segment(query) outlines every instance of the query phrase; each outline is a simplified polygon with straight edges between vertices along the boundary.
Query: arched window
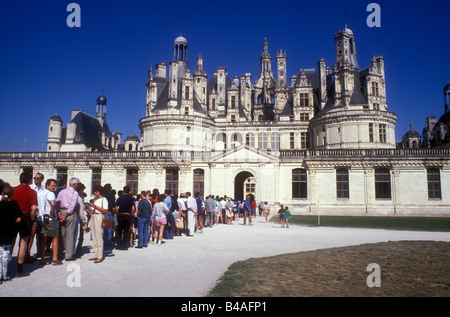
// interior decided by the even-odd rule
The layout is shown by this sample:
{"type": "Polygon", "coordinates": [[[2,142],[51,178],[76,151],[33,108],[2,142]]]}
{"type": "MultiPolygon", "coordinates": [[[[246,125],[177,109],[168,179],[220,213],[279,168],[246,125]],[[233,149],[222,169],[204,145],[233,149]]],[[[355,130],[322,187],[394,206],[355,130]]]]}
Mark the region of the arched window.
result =
{"type": "Polygon", "coordinates": [[[216,150],[226,150],[227,146],[227,138],[225,133],[218,133],[216,137],[216,150]]]}
{"type": "Polygon", "coordinates": [[[249,147],[255,147],[255,135],[252,133],[247,133],[246,136],[246,145],[249,147]]]}
{"type": "Polygon", "coordinates": [[[292,172],[292,198],[299,198],[306,199],[307,197],[307,173],[305,169],[297,168],[299,169],[293,169],[292,172]]]}
{"type": "Polygon", "coordinates": [[[258,136],[258,149],[261,150],[266,150],[267,148],[267,134],[264,132],[260,132],[258,136]]]}
{"type": "Polygon", "coordinates": [[[271,150],[279,150],[280,148],[280,134],[277,132],[273,132],[271,135],[271,150]]]}
{"type": "Polygon", "coordinates": [[[231,144],[232,148],[236,148],[242,144],[242,135],[239,133],[235,133],[232,135],[231,144]]]}

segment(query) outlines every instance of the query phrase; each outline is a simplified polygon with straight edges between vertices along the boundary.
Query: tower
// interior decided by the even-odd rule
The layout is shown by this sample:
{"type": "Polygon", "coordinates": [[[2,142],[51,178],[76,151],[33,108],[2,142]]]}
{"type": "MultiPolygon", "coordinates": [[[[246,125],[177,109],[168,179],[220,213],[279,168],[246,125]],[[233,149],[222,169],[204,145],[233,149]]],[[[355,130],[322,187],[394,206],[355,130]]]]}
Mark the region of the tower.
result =
{"type": "Polygon", "coordinates": [[[344,30],[340,31],[339,29],[335,36],[336,58],[336,66],[339,67],[347,64],[353,69],[360,69],[357,61],[356,54],[355,36],[351,30],[345,26],[344,30]]]}
{"type": "Polygon", "coordinates": [[[106,119],[106,106],[107,100],[105,96],[104,97],[103,93],[102,91],[102,95],[97,98],[96,105],[96,117],[100,122],[102,126],[106,119]]]}
{"type": "Polygon", "coordinates": [[[194,82],[194,92],[202,106],[206,111],[207,95],[207,75],[206,71],[203,70],[203,58],[200,53],[197,59],[197,68],[194,72],[193,74],[194,82]]]}
{"type": "Polygon", "coordinates": [[[169,69],[169,106],[173,107],[178,104],[179,92],[181,88],[181,80],[183,76],[187,69],[187,50],[188,44],[186,39],[181,35],[175,39],[174,43],[173,60],[170,64],[169,69]]]}
{"type": "Polygon", "coordinates": [[[343,31],[338,30],[338,31],[335,35],[336,61],[334,69],[335,85],[335,93],[334,97],[336,105],[348,107],[354,90],[355,80],[355,75],[360,69],[356,59],[355,38],[353,32],[349,29],[346,26],[343,31]]]}
{"type": "Polygon", "coordinates": [[[50,118],[49,121],[48,139],[47,144],[47,151],[50,152],[56,152],[60,151],[61,146],[62,142],[62,130],[63,130],[62,126],[63,122],[60,116],[56,114],[50,118]]]}
{"type": "Polygon", "coordinates": [[[260,77],[265,75],[266,77],[270,77],[271,73],[272,75],[271,66],[271,56],[268,51],[268,43],[266,38],[264,39],[263,48],[263,52],[260,58],[261,69],[260,72],[260,77]]]}
{"type": "Polygon", "coordinates": [[[278,85],[281,89],[285,87],[287,83],[287,79],[286,70],[287,69],[286,64],[287,59],[286,56],[286,52],[284,52],[284,54],[281,50],[280,53],[277,53],[277,73],[278,85]]]}

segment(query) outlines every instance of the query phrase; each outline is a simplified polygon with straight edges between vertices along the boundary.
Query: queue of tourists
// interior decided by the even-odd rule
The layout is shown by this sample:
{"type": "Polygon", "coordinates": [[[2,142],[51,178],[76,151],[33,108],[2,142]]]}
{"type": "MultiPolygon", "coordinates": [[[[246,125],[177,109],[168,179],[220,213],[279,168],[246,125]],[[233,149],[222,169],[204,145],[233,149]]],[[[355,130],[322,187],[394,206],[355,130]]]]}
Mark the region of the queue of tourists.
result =
{"type": "Polygon", "coordinates": [[[152,244],[161,245],[177,236],[191,237],[217,225],[222,224],[230,225],[243,218],[243,225],[251,224],[258,211],[260,216],[264,215],[266,223],[271,210],[267,202],[256,203],[252,194],[247,195],[245,200],[239,201],[226,196],[221,197],[212,195],[201,197],[199,193],[184,192],[177,196],[169,190],[160,193],[158,189],[143,191],[138,196],[133,196],[128,185],[117,191],[108,184],[93,187],[93,198],[89,199],[85,192],[86,186],[76,177],[71,178],[68,182],[54,179],[44,179],[43,173],[38,173],[33,177],[25,171],[20,176],[20,184],[14,187],[0,180],[0,283],[11,278],[8,270],[14,249],[17,248],[17,268],[15,277],[22,277],[31,274],[24,270],[24,265],[40,261],[40,265],[62,265],[64,261],[76,261],[86,253],[86,248],[83,248],[85,236],[91,238],[94,254],[88,259],[94,263],[101,263],[107,257],[113,255],[113,250],[127,250],[131,248],[145,248],[152,244]],[[30,255],[34,242],[36,247],[36,254],[30,255]]]}

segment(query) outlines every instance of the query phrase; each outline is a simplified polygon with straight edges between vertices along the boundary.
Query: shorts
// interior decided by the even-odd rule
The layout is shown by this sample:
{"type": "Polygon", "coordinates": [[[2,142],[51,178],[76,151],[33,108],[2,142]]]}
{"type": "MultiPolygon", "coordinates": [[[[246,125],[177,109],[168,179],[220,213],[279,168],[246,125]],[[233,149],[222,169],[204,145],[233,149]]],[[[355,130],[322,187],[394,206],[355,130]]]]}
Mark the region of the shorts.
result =
{"type": "Polygon", "coordinates": [[[167,218],[165,217],[161,217],[163,218],[155,219],[155,226],[157,226],[166,225],[167,223],[167,218]]]}
{"type": "Polygon", "coordinates": [[[48,224],[46,225],[44,224],[42,225],[41,234],[45,235],[48,237],[54,237],[59,236],[59,221],[57,220],[50,220],[48,224]]]}
{"type": "Polygon", "coordinates": [[[21,222],[20,224],[19,233],[21,238],[25,238],[30,237],[33,224],[33,222],[31,219],[31,213],[29,212],[22,212],[21,222]]]}

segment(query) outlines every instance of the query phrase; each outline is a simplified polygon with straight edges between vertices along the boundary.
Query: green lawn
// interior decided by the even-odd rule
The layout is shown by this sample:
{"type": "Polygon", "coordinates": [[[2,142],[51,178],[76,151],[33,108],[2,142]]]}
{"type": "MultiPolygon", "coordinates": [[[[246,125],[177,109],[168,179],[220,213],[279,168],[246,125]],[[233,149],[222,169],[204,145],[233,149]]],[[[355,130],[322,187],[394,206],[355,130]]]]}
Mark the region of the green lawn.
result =
{"type": "MultiPolygon", "coordinates": [[[[405,217],[395,216],[387,217],[365,216],[321,216],[318,218],[317,216],[293,215],[288,223],[295,225],[318,226],[320,221],[320,226],[337,227],[373,228],[380,229],[404,230],[427,231],[441,231],[446,232],[450,231],[450,217],[405,217]]],[[[272,222],[279,223],[278,217],[272,217],[270,221],[272,222]]]]}

